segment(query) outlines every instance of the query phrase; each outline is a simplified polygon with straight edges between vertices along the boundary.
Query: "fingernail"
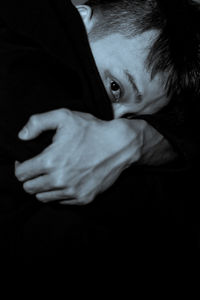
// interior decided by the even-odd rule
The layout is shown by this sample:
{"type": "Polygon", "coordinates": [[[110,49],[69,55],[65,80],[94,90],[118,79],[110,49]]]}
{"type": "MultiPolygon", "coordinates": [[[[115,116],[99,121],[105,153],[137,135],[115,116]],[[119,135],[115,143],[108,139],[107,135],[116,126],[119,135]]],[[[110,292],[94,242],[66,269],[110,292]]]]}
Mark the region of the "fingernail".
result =
{"type": "Polygon", "coordinates": [[[28,137],[28,129],[25,127],[19,132],[18,137],[23,140],[23,139],[27,139],[28,137]]]}

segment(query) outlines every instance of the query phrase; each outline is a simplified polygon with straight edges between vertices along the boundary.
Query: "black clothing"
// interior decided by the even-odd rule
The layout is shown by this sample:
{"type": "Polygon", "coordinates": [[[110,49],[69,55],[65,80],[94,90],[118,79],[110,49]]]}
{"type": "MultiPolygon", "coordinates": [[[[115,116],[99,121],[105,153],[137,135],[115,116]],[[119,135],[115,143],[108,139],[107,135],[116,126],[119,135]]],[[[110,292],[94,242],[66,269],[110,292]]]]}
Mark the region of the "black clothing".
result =
{"type": "MultiPolygon", "coordinates": [[[[157,227],[158,203],[167,204],[159,179],[166,180],[172,167],[154,168],[133,167],[122,175],[112,188],[102,195],[98,196],[94,203],[86,207],[61,207],[56,204],[45,205],[40,203],[32,196],[27,195],[23,190],[20,183],[14,178],[14,160],[23,161],[38,154],[51,142],[52,132],[45,133],[35,140],[30,142],[22,142],[16,136],[31,115],[63,107],[71,109],[90,113],[101,119],[110,120],[113,116],[111,105],[99,75],[92,56],[83,24],[77,11],[69,1],[59,0],[48,0],[20,1],[7,0],[0,2],[0,131],[1,138],[0,147],[0,220],[1,246],[8,254],[35,255],[43,254],[52,255],[59,253],[64,255],[67,249],[77,249],[81,247],[99,247],[105,245],[114,245],[119,241],[125,246],[135,239],[149,243],[146,239],[152,239],[148,224],[152,224],[151,231],[157,227]],[[137,230],[132,230],[133,226],[137,226],[137,230]],[[153,211],[151,205],[154,201],[153,211]]],[[[170,131],[168,115],[169,107],[156,116],[140,116],[146,119],[171,140],[174,146],[180,152],[180,160],[173,167],[179,169],[188,156],[181,148],[184,137],[179,136],[180,131],[174,132],[170,131]]],[[[177,122],[181,125],[175,127],[182,130],[183,119],[177,121],[177,117],[173,119],[173,125],[177,122]]]]}

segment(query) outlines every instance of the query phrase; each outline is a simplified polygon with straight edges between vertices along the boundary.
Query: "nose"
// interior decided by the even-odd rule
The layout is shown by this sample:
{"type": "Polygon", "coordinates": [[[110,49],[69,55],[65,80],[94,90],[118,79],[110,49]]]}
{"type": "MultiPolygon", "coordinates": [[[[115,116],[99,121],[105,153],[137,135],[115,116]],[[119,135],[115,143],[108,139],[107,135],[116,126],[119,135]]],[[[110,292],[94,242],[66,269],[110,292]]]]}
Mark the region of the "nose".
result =
{"type": "Polygon", "coordinates": [[[112,104],[113,110],[114,119],[120,118],[121,114],[121,112],[119,111],[121,111],[118,104],[116,103],[114,103],[112,104]]]}

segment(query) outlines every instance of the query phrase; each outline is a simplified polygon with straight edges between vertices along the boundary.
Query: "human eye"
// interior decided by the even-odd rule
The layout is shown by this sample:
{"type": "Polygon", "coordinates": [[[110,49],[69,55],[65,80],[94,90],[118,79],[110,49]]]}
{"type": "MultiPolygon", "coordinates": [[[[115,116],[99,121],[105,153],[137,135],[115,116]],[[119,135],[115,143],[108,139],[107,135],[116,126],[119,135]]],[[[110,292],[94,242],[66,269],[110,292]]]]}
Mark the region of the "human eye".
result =
{"type": "Polygon", "coordinates": [[[112,96],[113,100],[113,102],[119,102],[119,101],[122,96],[122,90],[119,84],[114,80],[110,80],[110,82],[109,86],[110,92],[112,96]]]}

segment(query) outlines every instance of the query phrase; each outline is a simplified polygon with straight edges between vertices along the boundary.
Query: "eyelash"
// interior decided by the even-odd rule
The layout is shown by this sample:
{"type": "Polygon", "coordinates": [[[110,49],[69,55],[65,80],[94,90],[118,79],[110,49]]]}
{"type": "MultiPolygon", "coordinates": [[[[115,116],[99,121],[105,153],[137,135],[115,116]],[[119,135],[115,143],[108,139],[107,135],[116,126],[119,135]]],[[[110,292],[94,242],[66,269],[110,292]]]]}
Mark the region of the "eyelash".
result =
{"type": "Polygon", "coordinates": [[[115,102],[119,102],[119,101],[122,96],[122,90],[119,83],[115,80],[110,80],[110,84],[109,82],[110,88],[110,92],[112,95],[114,103],[115,102]],[[117,85],[118,87],[119,85],[119,92],[117,92],[117,90],[116,89],[116,93],[119,93],[120,94],[116,97],[114,94],[115,90],[114,92],[111,88],[111,86],[113,83],[117,85]]]}

